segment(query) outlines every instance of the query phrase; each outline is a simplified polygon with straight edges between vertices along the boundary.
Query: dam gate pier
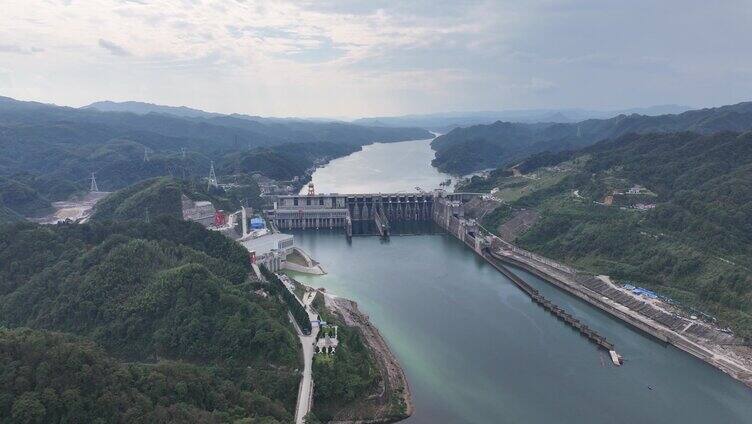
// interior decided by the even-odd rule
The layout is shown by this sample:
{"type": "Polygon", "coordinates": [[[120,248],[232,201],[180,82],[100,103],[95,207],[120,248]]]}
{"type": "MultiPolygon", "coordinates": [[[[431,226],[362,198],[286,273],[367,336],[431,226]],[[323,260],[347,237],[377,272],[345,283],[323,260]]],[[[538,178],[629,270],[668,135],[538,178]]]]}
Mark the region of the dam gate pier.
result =
{"type": "Polygon", "coordinates": [[[347,236],[353,236],[353,224],[373,223],[379,235],[388,238],[393,223],[410,222],[431,222],[434,218],[434,203],[439,196],[455,197],[459,195],[430,192],[414,193],[334,194],[283,195],[276,198],[273,209],[265,211],[267,216],[280,230],[295,229],[344,228],[347,236]]]}

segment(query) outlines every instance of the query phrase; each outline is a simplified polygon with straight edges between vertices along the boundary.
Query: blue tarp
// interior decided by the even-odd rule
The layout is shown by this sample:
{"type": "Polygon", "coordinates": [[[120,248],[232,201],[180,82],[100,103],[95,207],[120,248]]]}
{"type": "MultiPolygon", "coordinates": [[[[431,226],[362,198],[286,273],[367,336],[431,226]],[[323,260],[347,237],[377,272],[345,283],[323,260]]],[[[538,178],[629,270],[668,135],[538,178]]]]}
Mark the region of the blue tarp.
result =
{"type": "Polygon", "coordinates": [[[251,218],[250,222],[252,230],[253,229],[261,229],[265,227],[265,225],[263,219],[259,218],[251,218]]]}
{"type": "Polygon", "coordinates": [[[639,295],[644,295],[650,298],[658,298],[658,295],[654,292],[650,290],[642,288],[637,287],[633,289],[632,288],[632,292],[639,295]]]}

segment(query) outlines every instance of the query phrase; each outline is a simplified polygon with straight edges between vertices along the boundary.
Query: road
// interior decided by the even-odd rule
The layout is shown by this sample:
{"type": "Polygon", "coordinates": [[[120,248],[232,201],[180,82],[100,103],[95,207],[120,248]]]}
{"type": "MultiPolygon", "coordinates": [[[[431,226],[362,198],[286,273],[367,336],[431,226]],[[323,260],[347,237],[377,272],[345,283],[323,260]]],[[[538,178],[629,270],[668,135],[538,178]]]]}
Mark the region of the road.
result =
{"type": "MultiPolygon", "coordinates": [[[[310,411],[312,404],[313,387],[312,368],[312,362],[315,350],[314,346],[319,329],[318,325],[312,326],[311,334],[307,336],[302,333],[296,323],[295,326],[303,348],[304,360],[304,364],[303,377],[301,381],[296,408],[295,419],[296,424],[303,424],[305,415],[310,411]]],[[[310,320],[313,321],[317,319],[317,314],[310,306],[315,296],[316,292],[306,292],[303,297],[303,303],[308,313],[310,320]]]]}

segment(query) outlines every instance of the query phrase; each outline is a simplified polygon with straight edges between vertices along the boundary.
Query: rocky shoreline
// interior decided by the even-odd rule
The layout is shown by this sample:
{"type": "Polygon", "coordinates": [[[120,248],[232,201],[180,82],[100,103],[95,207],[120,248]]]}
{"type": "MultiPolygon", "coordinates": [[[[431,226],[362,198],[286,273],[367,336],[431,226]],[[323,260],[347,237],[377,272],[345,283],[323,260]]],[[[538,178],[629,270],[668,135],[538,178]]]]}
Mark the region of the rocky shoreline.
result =
{"type": "Polygon", "coordinates": [[[356,302],[319,291],[324,296],[326,308],[347,326],[357,328],[371,353],[381,376],[378,390],[358,405],[357,411],[352,410],[338,414],[332,422],[338,424],[392,423],[408,418],[413,413],[414,407],[408,382],[405,374],[399,362],[378,330],[370,321],[367,315],[360,311],[356,302]]]}

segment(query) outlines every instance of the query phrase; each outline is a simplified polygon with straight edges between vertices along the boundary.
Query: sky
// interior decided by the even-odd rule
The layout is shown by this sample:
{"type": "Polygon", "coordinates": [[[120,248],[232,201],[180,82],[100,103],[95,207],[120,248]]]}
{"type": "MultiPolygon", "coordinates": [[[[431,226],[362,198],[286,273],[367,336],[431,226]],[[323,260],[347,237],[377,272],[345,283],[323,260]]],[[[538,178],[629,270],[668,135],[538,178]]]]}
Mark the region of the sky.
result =
{"type": "Polygon", "coordinates": [[[566,0],[452,1],[430,0],[313,1],[191,0],[0,0],[0,95],[77,107],[101,100],[132,100],[198,108],[215,112],[275,116],[324,117],[355,117],[457,111],[557,108],[614,109],[669,104],[705,107],[752,100],[752,0],[566,0]]]}

